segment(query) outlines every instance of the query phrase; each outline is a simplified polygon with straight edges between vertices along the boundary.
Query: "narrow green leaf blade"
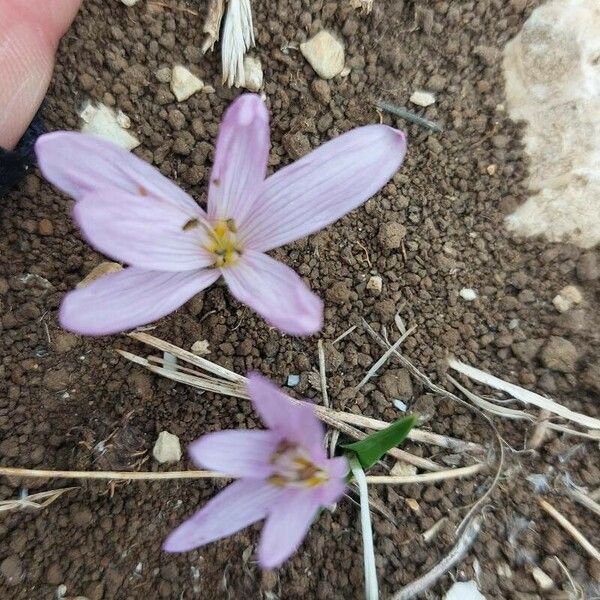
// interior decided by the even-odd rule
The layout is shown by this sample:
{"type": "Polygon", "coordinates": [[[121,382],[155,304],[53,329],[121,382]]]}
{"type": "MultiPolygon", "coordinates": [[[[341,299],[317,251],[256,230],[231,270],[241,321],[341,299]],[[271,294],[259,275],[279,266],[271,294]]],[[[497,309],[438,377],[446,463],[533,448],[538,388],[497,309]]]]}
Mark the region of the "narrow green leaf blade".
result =
{"type": "Polygon", "coordinates": [[[362,467],[366,470],[372,466],[390,449],[399,445],[407,436],[415,424],[417,419],[415,415],[410,415],[393,423],[385,429],[375,432],[363,440],[348,444],[342,445],[342,447],[355,453],[362,467]]]}

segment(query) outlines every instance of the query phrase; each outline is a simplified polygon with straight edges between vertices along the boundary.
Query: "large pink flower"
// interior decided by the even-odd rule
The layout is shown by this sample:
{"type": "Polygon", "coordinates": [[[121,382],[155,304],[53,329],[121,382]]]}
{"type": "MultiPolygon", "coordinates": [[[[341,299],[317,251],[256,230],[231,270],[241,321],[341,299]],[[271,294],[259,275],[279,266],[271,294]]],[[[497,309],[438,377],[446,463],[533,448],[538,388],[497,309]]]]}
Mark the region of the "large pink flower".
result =
{"type": "Polygon", "coordinates": [[[348,461],[343,457],[328,459],[324,446],[324,430],[310,406],[295,404],[273,384],[260,375],[251,373],[248,378],[248,391],[254,406],[269,430],[229,430],[205,435],[190,446],[191,457],[201,467],[216,470],[239,478],[207,503],[203,508],[169,535],[163,547],[168,552],[185,552],[230,535],[260,520],[266,519],[258,549],[259,562],[263,568],[273,568],[279,565],[297,549],[305,536],[320,507],[334,504],[342,495],[346,486],[345,477],[349,470],[348,461]]]}
{"type": "Polygon", "coordinates": [[[311,292],[295,272],[265,253],[321,229],[367,200],[391,178],[404,159],[406,144],[404,133],[383,125],[368,125],[343,134],[265,179],[269,149],[268,111],[258,95],[240,95],[226,112],[216,146],[216,155],[209,186],[206,212],[188,194],[137,157],[105,141],[77,133],[59,132],[42,136],[35,147],[44,177],[75,198],[74,217],[89,243],[103,253],[131,266],[118,273],[111,274],[65,296],[60,312],[60,323],[67,329],[90,335],[103,335],[131,329],[165,316],[223,276],[232,294],[260,314],[270,324],[287,333],[297,335],[313,334],[322,327],[323,302],[311,292]]]}

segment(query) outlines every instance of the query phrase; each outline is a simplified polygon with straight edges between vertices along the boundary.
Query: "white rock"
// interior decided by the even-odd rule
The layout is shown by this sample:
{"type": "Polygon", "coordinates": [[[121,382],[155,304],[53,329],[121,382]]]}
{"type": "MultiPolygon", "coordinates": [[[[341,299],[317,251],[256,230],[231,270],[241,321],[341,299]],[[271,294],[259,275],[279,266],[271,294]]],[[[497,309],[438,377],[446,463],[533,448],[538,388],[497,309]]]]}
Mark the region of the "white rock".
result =
{"type": "Polygon", "coordinates": [[[559,294],[554,297],[552,303],[559,312],[564,313],[571,309],[574,305],[579,304],[584,300],[580,290],[577,287],[569,285],[560,290],[559,294]]]}
{"type": "Polygon", "coordinates": [[[185,101],[195,93],[203,89],[204,85],[203,81],[197,77],[186,68],[181,65],[173,66],[171,78],[170,87],[178,102],[185,101]]]}
{"type": "Polygon", "coordinates": [[[546,591],[551,589],[554,587],[554,583],[552,579],[541,569],[538,567],[533,568],[531,573],[538,586],[542,591],[546,591]]]}
{"type": "Polygon", "coordinates": [[[505,91],[509,116],[514,120],[527,121],[523,139],[529,158],[529,174],[526,184],[531,192],[526,202],[506,218],[507,227],[519,235],[530,236],[544,235],[550,241],[568,241],[586,249],[600,243],[600,70],[595,60],[600,52],[600,13],[598,0],[552,0],[543,3],[531,13],[519,34],[505,46],[504,57],[505,91]]]}
{"type": "Polygon", "coordinates": [[[444,600],[486,600],[484,596],[479,591],[475,582],[473,581],[466,582],[455,582],[444,597],[444,600]]]}
{"type": "Polygon", "coordinates": [[[191,352],[199,356],[206,355],[210,353],[209,346],[209,342],[206,340],[199,340],[193,343],[191,348],[191,352]]]}
{"type": "Polygon", "coordinates": [[[459,292],[459,294],[464,300],[469,302],[473,301],[478,298],[478,294],[477,293],[474,289],[470,288],[462,288],[459,292]]]}
{"type": "Polygon", "coordinates": [[[344,68],[345,56],[343,44],[329,32],[324,30],[319,32],[306,42],[300,44],[300,50],[303,55],[320,77],[326,79],[330,79],[341,73],[344,68]]]}
{"type": "Polygon", "coordinates": [[[251,91],[256,92],[261,89],[263,82],[263,74],[261,62],[258,58],[247,56],[244,59],[244,83],[243,87],[251,91]]]}
{"type": "Polygon", "coordinates": [[[160,464],[167,463],[178,462],[181,458],[182,454],[179,439],[177,436],[163,430],[159,435],[153,449],[153,456],[160,464]]]}
{"type": "Polygon", "coordinates": [[[130,133],[124,129],[121,123],[130,122],[129,118],[120,111],[118,116],[110,107],[100,103],[96,105],[87,103],[79,114],[84,123],[81,129],[82,132],[100,137],[128,150],[136,148],[140,143],[138,139],[130,133]]]}
{"type": "Polygon", "coordinates": [[[366,288],[367,290],[372,291],[378,294],[382,291],[382,278],[379,276],[371,276],[367,283],[366,288]]]}
{"type": "Polygon", "coordinates": [[[413,465],[400,461],[396,461],[396,462],[390,471],[391,476],[411,476],[417,474],[417,468],[413,465]]]}
{"type": "Polygon", "coordinates": [[[123,128],[128,130],[131,126],[131,120],[123,111],[119,110],[116,115],[116,119],[118,124],[123,128]]]}
{"type": "Polygon", "coordinates": [[[136,4],[139,0],[121,0],[122,3],[129,7],[130,7],[136,4]]]}
{"type": "Polygon", "coordinates": [[[418,90],[411,95],[410,100],[412,103],[422,107],[427,107],[435,103],[436,100],[434,94],[426,91],[418,90]]]}
{"type": "Polygon", "coordinates": [[[92,269],[81,282],[76,285],[77,290],[78,289],[85,287],[97,279],[110,273],[115,273],[124,269],[119,263],[104,261],[92,269]]]}

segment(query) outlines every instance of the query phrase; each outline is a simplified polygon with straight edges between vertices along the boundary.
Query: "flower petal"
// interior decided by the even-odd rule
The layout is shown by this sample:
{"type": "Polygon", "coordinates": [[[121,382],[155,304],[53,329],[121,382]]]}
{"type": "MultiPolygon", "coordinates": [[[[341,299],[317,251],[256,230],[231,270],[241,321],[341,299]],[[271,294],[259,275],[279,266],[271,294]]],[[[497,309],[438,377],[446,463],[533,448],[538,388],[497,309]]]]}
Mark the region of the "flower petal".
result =
{"type": "Polygon", "coordinates": [[[203,218],[199,206],[194,214],[168,202],[152,196],[142,196],[114,189],[107,188],[89,194],[73,206],[73,215],[88,242],[101,252],[119,261],[150,270],[177,271],[187,271],[209,266],[214,263],[214,258],[202,245],[206,243],[207,233],[201,222],[203,218]]]}
{"type": "Polygon", "coordinates": [[[156,169],[133,154],[105,140],[89,135],[73,132],[56,132],[41,136],[37,141],[35,148],[40,168],[45,178],[63,191],[77,200],[92,192],[108,188],[117,188],[138,195],[141,190],[167,201],[185,210],[203,212],[190,196],[156,169]]]}
{"type": "Polygon", "coordinates": [[[285,333],[298,336],[314,334],[321,329],[323,322],[323,301],[313,293],[292,269],[262,253],[251,251],[244,251],[239,263],[223,269],[223,275],[232,294],[241,302],[251,307],[265,319],[269,324],[285,333]]]}
{"type": "Polygon", "coordinates": [[[268,508],[277,502],[282,493],[281,488],[269,485],[262,481],[241,479],[231,484],[213,498],[199,511],[170,534],[163,545],[163,549],[168,552],[185,552],[219,539],[226,537],[264,518],[267,514],[268,508]]]}
{"type": "Polygon", "coordinates": [[[247,479],[268,478],[273,472],[273,465],[269,462],[280,441],[280,437],[269,431],[245,430],[227,430],[214,433],[206,434],[192,444],[189,449],[190,455],[196,464],[202,467],[224,473],[236,477],[242,477],[247,479]]]}
{"type": "Polygon", "coordinates": [[[216,281],[219,276],[219,271],[206,269],[179,273],[170,272],[150,271],[133,267],[129,267],[120,272],[109,274],[104,276],[85,287],[68,293],[63,300],[60,310],[59,320],[64,329],[87,335],[105,335],[126,331],[154,321],[174,311],[196,294],[216,281]]]}
{"type": "Polygon", "coordinates": [[[314,494],[304,490],[287,490],[279,501],[272,506],[262,531],[258,549],[259,562],[262,568],[271,569],[279,566],[297,550],[309,530],[319,506],[314,494]]]}
{"type": "Polygon", "coordinates": [[[316,416],[311,405],[295,403],[272,382],[256,372],[250,372],[248,376],[247,388],[252,402],[265,425],[289,440],[300,444],[310,451],[313,458],[319,464],[326,460],[324,445],[325,431],[323,426],[316,416]]]}
{"type": "Polygon", "coordinates": [[[406,141],[404,133],[384,125],[368,125],[348,132],[326,143],[296,162],[280,170],[266,180],[249,213],[237,224],[241,239],[245,247],[265,252],[288,243],[324,228],[361,204],[383,187],[400,167],[406,151],[406,141]]]}
{"type": "Polygon", "coordinates": [[[208,212],[211,220],[231,218],[238,222],[246,215],[265,178],[270,144],[269,137],[269,116],[265,104],[257,94],[243,94],[227,110],[221,125],[216,147],[215,160],[211,175],[208,199],[208,212]]]}

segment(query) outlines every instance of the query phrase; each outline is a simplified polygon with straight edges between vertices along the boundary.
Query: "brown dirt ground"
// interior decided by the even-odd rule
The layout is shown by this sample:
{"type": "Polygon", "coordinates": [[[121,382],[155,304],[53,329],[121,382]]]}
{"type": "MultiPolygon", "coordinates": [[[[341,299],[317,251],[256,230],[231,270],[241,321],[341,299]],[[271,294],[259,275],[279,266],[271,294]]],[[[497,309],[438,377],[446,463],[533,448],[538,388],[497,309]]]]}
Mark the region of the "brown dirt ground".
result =
{"type": "MultiPolygon", "coordinates": [[[[435,91],[439,100],[423,114],[443,124],[446,132],[434,135],[399,121],[411,140],[405,165],[380,194],[327,230],[276,252],[278,258],[297,269],[327,302],[323,340],[331,341],[363,317],[378,331],[392,331],[395,312],[419,329],[404,344],[405,353],[434,380],[444,382],[443,358],[450,352],[485,370],[555,398],[569,407],[598,417],[600,346],[598,323],[599,280],[587,279],[591,257],[573,246],[511,239],[502,228],[502,215],[524,199],[524,163],[518,128],[504,115],[499,50],[515,34],[533,7],[527,0],[431,1],[375,0],[373,13],[366,18],[341,3],[318,0],[255,0],[256,54],[262,59],[272,126],[271,166],[277,168],[341,132],[379,118],[370,101],[380,97],[403,104],[416,87],[435,91]],[[351,75],[322,84],[297,51],[298,43],[325,26],[344,38],[351,75]],[[538,351],[554,335],[572,342],[579,358],[565,373],[547,368],[538,351]],[[578,284],[586,299],[583,306],[560,316],[552,306],[552,297],[566,284],[578,284]],[[388,249],[385,225],[394,222],[406,227],[403,249],[388,249]],[[383,292],[375,297],[365,287],[371,273],[383,277],[383,292]],[[457,296],[462,287],[476,287],[480,299],[468,304],[457,296]]],[[[187,444],[207,430],[259,425],[247,402],[200,393],[153,376],[117,357],[115,347],[146,350],[125,338],[86,339],[61,331],[55,319],[60,299],[102,259],[83,242],[69,215],[72,201],[58,193],[35,172],[3,202],[0,241],[0,462],[5,465],[67,469],[134,468],[136,450],[150,452],[157,433],[166,428],[187,444]],[[93,447],[117,428],[112,446],[102,456],[93,447]]],[[[67,596],[83,595],[89,599],[188,598],[348,599],[362,597],[362,558],[356,506],[347,501],[319,518],[300,551],[277,572],[261,574],[252,557],[244,563],[242,552],[257,542],[258,526],[189,554],[173,556],[160,552],[164,536],[217,490],[217,483],[181,482],[119,485],[111,496],[105,483],[86,484],[40,512],[4,513],[0,522],[0,598],[52,599],[59,584],[67,585],[67,596]]],[[[87,0],[62,45],[44,113],[50,129],[77,129],[77,109],[87,97],[118,106],[131,117],[142,145],[137,152],[203,201],[218,123],[228,102],[239,93],[219,86],[219,56],[199,54],[202,18],[184,9],[202,10],[203,2],[141,2],[130,10],[115,0],[87,0]],[[199,93],[180,105],[153,73],[179,61],[216,87],[215,95],[199,93]]],[[[479,569],[481,590],[490,598],[539,598],[531,567],[538,564],[564,590],[571,588],[553,556],[558,556],[576,582],[590,592],[600,579],[600,566],[538,510],[527,473],[567,473],[591,490],[599,486],[598,444],[560,436],[549,437],[538,453],[522,452],[531,427],[498,421],[502,436],[514,448],[475,547],[453,577],[470,577],[479,569]]],[[[255,368],[283,384],[290,373],[300,374],[299,395],[318,396],[307,376],[317,365],[316,339],[291,339],[276,333],[216,285],[160,324],[154,334],[186,348],[199,338],[210,341],[211,359],[242,373],[255,368]]],[[[420,535],[445,514],[456,524],[490,481],[485,476],[436,485],[373,490],[399,523],[374,515],[377,561],[383,598],[437,563],[453,542],[451,527],[427,545],[420,535]],[[421,510],[415,515],[404,499],[415,498],[421,510]]],[[[382,350],[360,327],[328,351],[330,395],[335,407],[389,419],[397,417],[390,395],[404,393],[410,408],[430,415],[426,425],[438,432],[484,442],[492,437],[484,421],[471,412],[430,394],[416,382],[397,390],[397,363],[356,394],[353,388],[382,350]]],[[[594,515],[551,492],[551,501],[598,546],[600,535],[594,515]]],[[[0,479],[0,499],[69,485],[71,481],[29,481],[0,479]]],[[[439,599],[452,582],[448,575],[431,592],[439,599]]],[[[431,457],[436,448],[409,444],[407,449],[431,457]]],[[[150,456],[143,468],[158,469],[150,456]]]]}

